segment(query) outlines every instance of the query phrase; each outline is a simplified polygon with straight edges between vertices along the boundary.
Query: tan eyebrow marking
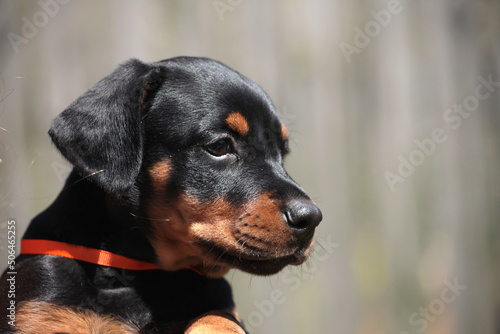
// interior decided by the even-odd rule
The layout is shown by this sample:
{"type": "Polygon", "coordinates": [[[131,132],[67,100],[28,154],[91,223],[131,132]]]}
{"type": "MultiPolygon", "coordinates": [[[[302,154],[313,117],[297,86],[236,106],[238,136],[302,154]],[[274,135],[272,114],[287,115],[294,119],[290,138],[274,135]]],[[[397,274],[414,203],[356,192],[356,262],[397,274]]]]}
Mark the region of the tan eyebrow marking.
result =
{"type": "Polygon", "coordinates": [[[241,113],[237,112],[232,112],[228,116],[227,115],[226,122],[230,128],[236,132],[241,136],[245,136],[248,132],[249,130],[249,126],[247,121],[243,115],[241,113]]]}
{"type": "Polygon", "coordinates": [[[168,180],[171,175],[172,169],[169,159],[164,159],[153,166],[149,171],[153,184],[153,186],[157,193],[156,196],[164,196],[165,194],[166,187],[168,180]]]}

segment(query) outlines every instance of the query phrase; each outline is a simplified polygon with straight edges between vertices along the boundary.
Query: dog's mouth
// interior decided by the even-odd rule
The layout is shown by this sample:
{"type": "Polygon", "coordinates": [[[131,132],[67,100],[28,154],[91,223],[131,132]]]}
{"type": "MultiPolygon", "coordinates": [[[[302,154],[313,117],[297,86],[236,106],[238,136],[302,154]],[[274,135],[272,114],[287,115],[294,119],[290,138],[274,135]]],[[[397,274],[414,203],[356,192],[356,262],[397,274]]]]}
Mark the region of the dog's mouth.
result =
{"type": "Polygon", "coordinates": [[[204,251],[205,256],[203,260],[203,264],[201,270],[208,274],[219,271],[223,268],[233,269],[238,269],[251,274],[264,276],[276,274],[288,265],[299,265],[306,261],[312,248],[312,238],[308,246],[298,248],[294,251],[277,255],[271,255],[267,252],[259,251],[242,247],[240,250],[229,250],[212,243],[203,242],[199,245],[204,251]]]}

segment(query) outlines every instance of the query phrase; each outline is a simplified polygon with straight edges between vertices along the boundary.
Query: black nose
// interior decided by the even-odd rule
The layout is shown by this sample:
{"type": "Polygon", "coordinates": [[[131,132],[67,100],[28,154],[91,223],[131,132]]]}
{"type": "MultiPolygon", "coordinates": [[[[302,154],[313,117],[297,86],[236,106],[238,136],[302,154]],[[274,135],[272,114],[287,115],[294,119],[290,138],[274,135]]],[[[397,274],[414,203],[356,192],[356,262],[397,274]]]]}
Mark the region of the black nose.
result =
{"type": "Polygon", "coordinates": [[[286,210],[285,214],[287,221],[288,225],[292,228],[299,237],[304,238],[312,237],[315,228],[318,226],[322,219],[322,213],[320,209],[315,205],[309,201],[299,200],[293,200],[286,205],[286,210]]]}

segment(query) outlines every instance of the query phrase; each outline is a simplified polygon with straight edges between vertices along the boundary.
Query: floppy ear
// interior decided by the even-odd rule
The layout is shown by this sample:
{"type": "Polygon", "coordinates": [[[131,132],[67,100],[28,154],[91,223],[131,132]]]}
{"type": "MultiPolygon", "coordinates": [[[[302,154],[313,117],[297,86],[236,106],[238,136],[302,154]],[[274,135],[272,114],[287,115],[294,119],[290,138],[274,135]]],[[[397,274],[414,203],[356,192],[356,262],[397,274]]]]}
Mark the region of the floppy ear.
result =
{"type": "Polygon", "coordinates": [[[128,190],[133,184],[141,168],[143,148],[143,127],[142,123],[143,105],[149,91],[155,89],[162,81],[162,76],[158,67],[133,59],[122,64],[113,72],[98,82],[74,102],[53,120],[49,133],[55,145],[83,176],[89,176],[89,179],[108,192],[119,194],[128,190]]]}

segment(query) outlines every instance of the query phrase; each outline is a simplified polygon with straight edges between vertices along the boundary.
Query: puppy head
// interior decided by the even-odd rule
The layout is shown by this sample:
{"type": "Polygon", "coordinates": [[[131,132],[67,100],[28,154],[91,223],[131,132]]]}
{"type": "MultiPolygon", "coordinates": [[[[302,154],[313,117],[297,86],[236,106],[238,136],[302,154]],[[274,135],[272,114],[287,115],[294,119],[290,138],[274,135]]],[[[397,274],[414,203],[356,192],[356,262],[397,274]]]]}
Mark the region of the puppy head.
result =
{"type": "Polygon", "coordinates": [[[99,82],[54,120],[50,133],[56,145],[74,166],[109,194],[123,196],[132,191],[137,193],[137,217],[146,217],[150,232],[148,237],[156,253],[157,263],[164,270],[178,270],[190,265],[213,277],[222,276],[230,267],[261,275],[273,274],[289,264],[299,264],[305,261],[312,247],[314,231],[321,219],[321,212],[285,171],[283,161],[288,150],[287,132],[267,94],[253,82],[222,64],[209,59],[180,57],[150,64],[132,60],[122,65],[110,75],[99,82]]]}

